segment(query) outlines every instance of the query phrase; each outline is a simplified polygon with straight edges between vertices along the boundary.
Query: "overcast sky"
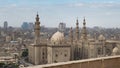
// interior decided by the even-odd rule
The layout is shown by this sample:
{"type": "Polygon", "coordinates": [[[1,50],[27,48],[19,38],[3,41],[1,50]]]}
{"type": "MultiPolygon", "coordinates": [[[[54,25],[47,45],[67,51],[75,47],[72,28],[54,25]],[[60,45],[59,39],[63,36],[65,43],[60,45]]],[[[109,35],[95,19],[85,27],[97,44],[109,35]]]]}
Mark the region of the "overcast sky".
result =
{"type": "Polygon", "coordinates": [[[64,22],[69,27],[75,27],[76,19],[78,18],[80,25],[79,23],[80,28],[82,25],[82,21],[85,16],[86,18],[87,26],[90,27],[96,26],[107,27],[120,27],[120,0],[0,0],[0,26],[3,26],[3,22],[6,21],[8,21],[8,24],[11,26],[16,26],[20,27],[23,22],[34,22],[37,13],[37,11],[40,17],[41,26],[42,25],[44,25],[48,27],[58,27],[58,25],[60,22],[64,22]]]}

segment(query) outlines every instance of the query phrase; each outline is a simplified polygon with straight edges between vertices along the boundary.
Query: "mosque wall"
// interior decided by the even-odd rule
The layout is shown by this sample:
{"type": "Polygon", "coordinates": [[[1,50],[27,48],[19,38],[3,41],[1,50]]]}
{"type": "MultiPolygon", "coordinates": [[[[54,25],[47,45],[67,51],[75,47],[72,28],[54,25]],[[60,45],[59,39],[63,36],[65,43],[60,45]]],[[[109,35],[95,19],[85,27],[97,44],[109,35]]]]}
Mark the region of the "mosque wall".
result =
{"type": "Polygon", "coordinates": [[[66,47],[58,46],[59,47],[56,46],[54,47],[48,47],[48,63],[55,63],[69,61],[70,59],[70,47],[66,47]]]}

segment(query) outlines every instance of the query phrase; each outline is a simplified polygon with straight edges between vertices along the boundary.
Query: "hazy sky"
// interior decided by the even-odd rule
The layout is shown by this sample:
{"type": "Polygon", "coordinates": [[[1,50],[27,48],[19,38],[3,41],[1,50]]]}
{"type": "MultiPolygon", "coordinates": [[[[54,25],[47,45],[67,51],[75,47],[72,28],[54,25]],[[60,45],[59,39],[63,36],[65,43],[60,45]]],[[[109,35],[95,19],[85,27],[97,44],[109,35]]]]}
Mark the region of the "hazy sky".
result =
{"type": "Polygon", "coordinates": [[[24,22],[34,22],[35,20],[36,15],[37,11],[39,13],[41,25],[44,25],[50,27],[58,27],[58,24],[61,22],[65,22],[68,27],[75,26],[76,20],[78,16],[79,21],[80,25],[79,23],[80,28],[82,25],[82,21],[85,16],[86,18],[87,26],[90,27],[96,26],[107,27],[120,27],[120,0],[0,0],[0,26],[3,26],[3,22],[6,21],[8,21],[8,24],[11,26],[22,26],[20,25],[24,22]]]}

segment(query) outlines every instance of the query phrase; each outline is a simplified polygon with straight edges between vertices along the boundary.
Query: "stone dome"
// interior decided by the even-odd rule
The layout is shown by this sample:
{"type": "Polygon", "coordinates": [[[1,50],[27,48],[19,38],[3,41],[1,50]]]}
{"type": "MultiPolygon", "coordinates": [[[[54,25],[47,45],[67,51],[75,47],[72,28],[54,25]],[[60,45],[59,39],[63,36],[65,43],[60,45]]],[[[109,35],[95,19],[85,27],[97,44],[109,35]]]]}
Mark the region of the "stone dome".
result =
{"type": "Polygon", "coordinates": [[[105,37],[101,34],[98,38],[98,40],[105,40],[105,37]]]}
{"type": "Polygon", "coordinates": [[[51,42],[55,44],[58,43],[56,44],[60,44],[64,42],[64,34],[61,32],[57,31],[56,34],[55,32],[51,38],[51,42]]]}
{"type": "Polygon", "coordinates": [[[119,51],[118,47],[115,47],[112,52],[114,54],[112,55],[117,55],[119,51]]]}

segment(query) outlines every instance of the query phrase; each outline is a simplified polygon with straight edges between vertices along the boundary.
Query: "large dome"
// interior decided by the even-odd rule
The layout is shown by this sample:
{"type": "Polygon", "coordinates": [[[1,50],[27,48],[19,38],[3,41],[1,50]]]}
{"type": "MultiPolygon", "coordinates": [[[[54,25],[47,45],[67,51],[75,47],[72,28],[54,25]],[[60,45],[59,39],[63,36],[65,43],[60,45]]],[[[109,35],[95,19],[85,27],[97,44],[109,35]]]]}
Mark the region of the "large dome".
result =
{"type": "Polygon", "coordinates": [[[51,42],[55,44],[60,44],[64,42],[64,34],[61,32],[57,31],[56,34],[55,32],[51,38],[51,42]]]}

